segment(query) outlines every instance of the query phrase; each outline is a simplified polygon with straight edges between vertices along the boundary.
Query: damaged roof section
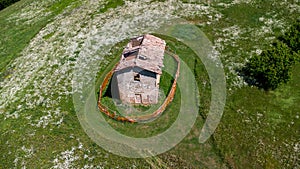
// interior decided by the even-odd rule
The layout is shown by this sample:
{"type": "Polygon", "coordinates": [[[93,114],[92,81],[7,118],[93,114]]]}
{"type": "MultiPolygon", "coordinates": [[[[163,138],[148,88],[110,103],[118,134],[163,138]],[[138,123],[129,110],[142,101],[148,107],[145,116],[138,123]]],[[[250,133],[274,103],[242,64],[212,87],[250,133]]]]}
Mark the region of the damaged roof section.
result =
{"type": "Polygon", "coordinates": [[[119,64],[116,69],[116,71],[126,68],[130,67],[134,67],[136,66],[147,70],[158,74],[162,74],[163,60],[164,56],[164,52],[166,45],[165,41],[159,38],[149,34],[145,34],[147,35],[140,36],[132,39],[130,41],[123,51],[121,60],[119,64]]]}

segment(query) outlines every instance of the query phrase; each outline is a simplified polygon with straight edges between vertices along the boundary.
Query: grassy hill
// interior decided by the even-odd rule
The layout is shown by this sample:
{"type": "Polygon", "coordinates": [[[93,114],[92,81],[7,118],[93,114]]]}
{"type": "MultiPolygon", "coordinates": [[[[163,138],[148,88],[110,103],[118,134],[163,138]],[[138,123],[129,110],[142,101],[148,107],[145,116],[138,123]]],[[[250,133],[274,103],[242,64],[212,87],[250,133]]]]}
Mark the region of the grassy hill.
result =
{"type": "MultiPolygon", "coordinates": [[[[210,2],[188,1],[110,1],[46,0],[42,1],[22,0],[0,11],[0,168],[172,168],[299,168],[300,151],[299,132],[300,125],[299,114],[300,91],[299,62],[294,66],[291,80],[274,91],[264,91],[246,84],[237,72],[254,53],[259,53],[270,45],[276,37],[284,33],[300,15],[300,4],[296,1],[288,1],[222,0],[210,2]],[[94,76],[108,69],[113,56],[111,49],[117,48],[113,52],[121,51],[123,47],[116,44],[136,35],[151,32],[169,19],[178,17],[183,18],[203,31],[212,43],[214,50],[212,57],[219,57],[222,61],[227,83],[227,101],[221,122],[212,137],[204,145],[198,142],[199,134],[209,111],[211,92],[208,76],[204,66],[189,47],[170,37],[164,37],[170,45],[178,50],[178,54],[189,66],[196,77],[200,95],[199,115],[193,128],[182,142],[169,151],[155,157],[143,159],[134,159],[117,156],[98,146],[85,132],[79,122],[74,106],[73,93],[81,90],[81,84],[73,84],[74,76],[85,82],[95,83],[94,76]],[[79,69],[87,70],[75,75],[75,71],[79,69]]],[[[108,123],[121,132],[133,136],[138,132],[139,136],[148,136],[167,129],[173,123],[178,107],[176,98],[162,117],[150,124],[136,125],[117,123],[108,119],[108,123]],[[158,127],[153,132],[149,126],[158,127]]]]}

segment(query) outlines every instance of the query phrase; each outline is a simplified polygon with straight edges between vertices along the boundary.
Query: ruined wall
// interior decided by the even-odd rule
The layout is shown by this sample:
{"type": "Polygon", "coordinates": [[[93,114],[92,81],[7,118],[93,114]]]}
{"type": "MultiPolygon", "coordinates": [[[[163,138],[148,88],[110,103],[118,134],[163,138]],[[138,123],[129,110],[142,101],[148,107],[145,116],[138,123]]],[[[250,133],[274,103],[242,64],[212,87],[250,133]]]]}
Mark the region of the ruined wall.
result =
{"type": "Polygon", "coordinates": [[[139,103],[148,104],[155,104],[158,102],[158,98],[159,90],[157,85],[156,84],[156,74],[142,69],[137,67],[133,67],[135,68],[127,68],[116,72],[118,86],[120,99],[124,102],[128,103],[132,103],[141,104],[139,103]],[[135,78],[138,74],[138,78],[135,79],[135,78]]]}

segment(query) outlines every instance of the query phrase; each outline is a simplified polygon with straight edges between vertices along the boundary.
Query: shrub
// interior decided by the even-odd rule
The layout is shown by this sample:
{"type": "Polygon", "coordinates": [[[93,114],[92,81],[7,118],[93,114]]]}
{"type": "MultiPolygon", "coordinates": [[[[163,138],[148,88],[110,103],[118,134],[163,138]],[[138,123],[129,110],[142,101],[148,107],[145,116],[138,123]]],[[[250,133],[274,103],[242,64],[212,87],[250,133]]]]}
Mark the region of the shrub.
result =
{"type": "Polygon", "coordinates": [[[0,0],[0,10],[1,10],[5,8],[18,1],[20,0],[0,0]]]}
{"type": "Polygon", "coordinates": [[[295,52],[299,54],[300,50],[300,20],[297,20],[291,27],[284,35],[284,36],[279,37],[278,39],[287,45],[295,52]]]}
{"type": "Polygon", "coordinates": [[[270,49],[264,51],[259,55],[254,55],[246,64],[242,71],[244,74],[248,82],[266,90],[273,89],[277,88],[280,84],[285,83],[290,79],[290,70],[292,66],[296,61],[296,57],[287,45],[279,41],[279,42],[274,43],[270,49]]]}

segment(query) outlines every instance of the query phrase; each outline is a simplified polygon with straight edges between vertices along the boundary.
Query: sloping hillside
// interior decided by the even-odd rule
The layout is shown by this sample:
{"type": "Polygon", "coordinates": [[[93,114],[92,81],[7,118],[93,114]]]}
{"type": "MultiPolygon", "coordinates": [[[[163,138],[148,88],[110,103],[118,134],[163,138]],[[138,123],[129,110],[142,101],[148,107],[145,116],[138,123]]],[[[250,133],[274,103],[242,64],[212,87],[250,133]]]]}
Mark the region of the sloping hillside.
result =
{"type": "MultiPolygon", "coordinates": [[[[237,72],[254,53],[259,53],[270,45],[275,38],[285,32],[300,14],[300,5],[298,1],[288,1],[222,0],[209,2],[167,0],[163,2],[144,0],[139,1],[105,0],[94,1],[80,0],[46,0],[40,1],[22,0],[0,11],[0,150],[0,168],[166,168],[299,168],[300,141],[300,111],[299,63],[294,67],[291,81],[275,90],[268,92],[247,85],[237,72]],[[73,103],[73,93],[81,89],[81,84],[72,84],[74,76],[86,82],[94,82],[91,76],[106,69],[111,61],[112,47],[123,48],[119,43],[137,35],[153,31],[172,19],[185,18],[187,23],[195,25],[205,33],[213,45],[213,54],[209,57],[222,59],[227,84],[227,101],[221,122],[213,136],[204,144],[198,143],[199,134],[208,113],[210,104],[210,88],[208,77],[204,80],[196,79],[204,87],[199,89],[202,102],[196,124],[187,137],[178,145],[171,150],[158,156],[144,159],[134,159],[117,156],[104,150],[89,138],[79,123],[73,103]],[[75,73],[79,68],[85,71],[80,74],[75,73]]],[[[192,51],[185,45],[172,41],[174,46],[185,55],[192,55],[192,51]]],[[[206,73],[202,63],[192,60],[195,77],[198,72],[206,73]]]]}

